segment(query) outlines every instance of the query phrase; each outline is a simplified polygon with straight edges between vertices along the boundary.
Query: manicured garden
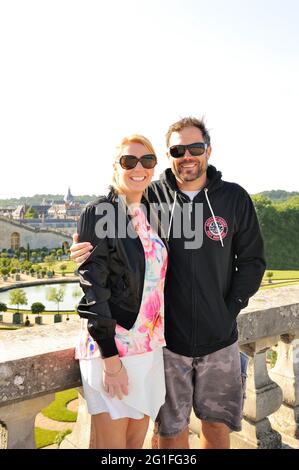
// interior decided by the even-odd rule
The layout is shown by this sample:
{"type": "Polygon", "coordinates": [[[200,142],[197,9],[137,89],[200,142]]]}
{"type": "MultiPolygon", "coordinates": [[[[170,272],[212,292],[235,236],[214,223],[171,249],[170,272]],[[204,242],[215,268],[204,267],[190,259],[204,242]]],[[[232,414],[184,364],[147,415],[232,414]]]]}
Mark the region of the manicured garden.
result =
{"type": "MultiPolygon", "coordinates": [[[[76,421],[77,417],[77,413],[67,409],[67,404],[78,397],[78,393],[76,389],[72,389],[64,391],[55,393],[55,400],[47,407],[41,410],[41,413],[46,417],[59,422],[72,423],[76,421]]],[[[72,432],[71,429],[66,429],[62,431],[56,431],[45,429],[39,427],[35,427],[35,434],[36,448],[42,448],[54,444],[60,445],[61,442],[66,435],[72,432]]]]}

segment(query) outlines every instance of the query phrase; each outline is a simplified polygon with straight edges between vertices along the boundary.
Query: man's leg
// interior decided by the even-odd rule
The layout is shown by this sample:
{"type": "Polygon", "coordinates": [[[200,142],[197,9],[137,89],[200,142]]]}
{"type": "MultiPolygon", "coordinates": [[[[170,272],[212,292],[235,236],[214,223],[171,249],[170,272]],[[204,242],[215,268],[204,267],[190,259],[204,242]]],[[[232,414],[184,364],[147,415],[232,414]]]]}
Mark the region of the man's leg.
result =
{"type": "Polygon", "coordinates": [[[189,431],[188,427],[179,434],[173,437],[163,437],[159,436],[158,441],[158,445],[159,449],[189,449],[189,443],[188,439],[189,435],[189,431]]]}
{"type": "Polygon", "coordinates": [[[229,431],[239,431],[241,428],[241,422],[243,399],[243,390],[241,377],[240,358],[238,344],[236,343],[205,356],[194,359],[195,378],[193,404],[195,414],[202,422],[202,430],[200,440],[200,448],[212,449],[222,448],[226,449],[230,447],[229,431]]]}
{"type": "Polygon", "coordinates": [[[223,423],[210,422],[206,421],[202,421],[202,428],[199,441],[199,448],[204,449],[230,449],[230,429],[223,423]]]}
{"type": "Polygon", "coordinates": [[[193,367],[192,365],[193,359],[191,358],[176,354],[164,347],[165,382],[166,380],[166,394],[165,401],[160,410],[157,418],[159,439],[159,448],[180,449],[184,449],[189,448],[188,439],[188,426],[192,407],[193,393],[193,367]]]}

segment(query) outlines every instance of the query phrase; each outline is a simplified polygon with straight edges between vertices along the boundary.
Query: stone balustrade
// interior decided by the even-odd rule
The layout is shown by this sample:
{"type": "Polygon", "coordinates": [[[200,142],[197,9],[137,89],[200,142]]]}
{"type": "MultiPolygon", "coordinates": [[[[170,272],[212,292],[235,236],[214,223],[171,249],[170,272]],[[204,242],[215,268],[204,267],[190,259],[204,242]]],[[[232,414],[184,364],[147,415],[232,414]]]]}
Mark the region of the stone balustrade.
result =
{"type": "MultiPolygon", "coordinates": [[[[239,339],[240,348],[249,356],[248,373],[242,432],[231,434],[232,448],[278,448],[282,445],[299,448],[299,285],[258,292],[249,305],[238,317],[239,339]],[[267,351],[271,348],[275,348],[277,359],[275,366],[270,369],[267,359],[267,351]]],[[[89,448],[90,434],[90,420],[82,394],[80,374],[78,363],[74,358],[74,346],[80,327],[78,322],[72,322],[24,329],[18,331],[0,332],[0,448],[34,448],[34,422],[36,414],[53,400],[55,392],[72,388],[79,388],[79,409],[77,423],[72,433],[66,438],[61,447],[78,448],[89,448]]],[[[200,432],[200,421],[192,416],[190,430],[195,434],[200,432]]]]}

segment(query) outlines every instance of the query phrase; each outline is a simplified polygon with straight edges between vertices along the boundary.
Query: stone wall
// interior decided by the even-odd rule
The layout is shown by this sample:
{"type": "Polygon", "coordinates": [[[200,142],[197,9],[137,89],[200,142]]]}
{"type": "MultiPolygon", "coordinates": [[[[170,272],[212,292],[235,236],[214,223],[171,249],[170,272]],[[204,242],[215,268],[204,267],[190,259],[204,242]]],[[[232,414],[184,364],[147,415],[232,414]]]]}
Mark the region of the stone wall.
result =
{"type": "Polygon", "coordinates": [[[20,236],[20,246],[26,248],[28,243],[29,243],[31,249],[41,248],[45,246],[49,248],[56,248],[62,245],[66,240],[69,244],[71,240],[71,236],[69,233],[65,233],[61,231],[50,229],[40,229],[27,226],[17,222],[12,221],[0,216],[0,250],[4,248],[8,249],[11,248],[11,235],[17,232],[20,236]]]}
{"type": "MultiPolygon", "coordinates": [[[[242,429],[241,433],[231,433],[232,448],[278,448],[284,445],[299,447],[299,285],[265,291],[260,291],[238,318],[240,348],[249,356],[248,372],[242,429]],[[277,361],[274,368],[270,369],[267,360],[267,352],[272,347],[276,347],[277,361]]],[[[34,419],[39,410],[52,401],[56,391],[81,386],[81,380],[78,362],[74,358],[74,348],[80,327],[75,321],[48,326],[41,326],[10,332],[0,332],[0,435],[6,444],[0,443],[0,447],[17,448],[34,448],[34,419]]],[[[82,404],[74,431],[68,438],[71,448],[87,448],[87,437],[90,432],[90,421],[82,404]]],[[[190,427],[195,435],[200,433],[200,424],[193,414],[190,427]]]]}

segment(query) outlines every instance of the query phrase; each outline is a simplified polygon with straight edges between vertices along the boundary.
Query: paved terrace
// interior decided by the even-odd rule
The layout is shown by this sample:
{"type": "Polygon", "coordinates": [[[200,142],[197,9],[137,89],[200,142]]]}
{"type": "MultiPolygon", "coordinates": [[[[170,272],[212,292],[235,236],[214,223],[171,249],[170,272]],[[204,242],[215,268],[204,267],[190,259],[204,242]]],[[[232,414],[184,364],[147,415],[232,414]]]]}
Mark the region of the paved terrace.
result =
{"type": "MultiPolygon", "coordinates": [[[[232,448],[278,448],[284,445],[299,449],[299,285],[261,291],[250,301],[250,305],[239,315],[238,320],[240,348],[250,356],[242,432],[232,434],[232,448]],[[270,369],[267,365],[267,351],[274,346],[277,353],[277,361],[274,368],[270,369]]],[[[79,330],[79,323],[61,323],[49,326],[42,326],[16,331],[0,333],[0,448],[34,448],[34,423],[37,413],[54,399],[55,392],[75,387],[79,389],[79,402],[78,419],[72,433],[66,437],[60,447],[79,448],[88,448],[92,443],[90,436],[90,420],[82,393],[78,362],[74,358],[74,346],[79,330]]],[[[193,416],[189,427],[193,437],[200,432],[200,422],[193,416]]]]}

